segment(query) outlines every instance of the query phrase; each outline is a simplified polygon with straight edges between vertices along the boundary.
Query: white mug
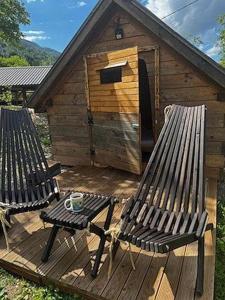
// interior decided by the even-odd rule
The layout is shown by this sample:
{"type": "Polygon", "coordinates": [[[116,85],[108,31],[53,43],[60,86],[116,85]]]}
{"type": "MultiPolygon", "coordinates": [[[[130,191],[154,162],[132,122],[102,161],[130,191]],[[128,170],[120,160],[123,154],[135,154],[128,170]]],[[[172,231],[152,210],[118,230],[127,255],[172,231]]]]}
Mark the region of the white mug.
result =
{"type": "Polygon", "coordinates": [[[65,209],[69,210],[70,211],[79,212],[83,210],[84,198],[82,193],[78,193],[76,192],[71,194],[69,199],[65,200],[64,205],[65,209]]]}

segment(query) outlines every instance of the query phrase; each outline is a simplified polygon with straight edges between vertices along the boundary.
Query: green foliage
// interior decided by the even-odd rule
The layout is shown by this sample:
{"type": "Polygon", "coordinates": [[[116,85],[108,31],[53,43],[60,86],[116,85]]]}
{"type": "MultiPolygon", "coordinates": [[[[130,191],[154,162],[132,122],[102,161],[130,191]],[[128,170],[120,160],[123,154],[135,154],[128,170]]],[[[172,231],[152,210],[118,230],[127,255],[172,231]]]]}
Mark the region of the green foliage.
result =
{"type": "Polygon", "coordinates": [[[185,38],[192,44],[197,47],[200,47],[203,43],[200,37],[198,36],[196,36],[191,34],[187,34],[185,38]]]}
{"type": "Polygon", "coordinates": [[[12,94],[10,88],[9,88],[4,91],[5,92],[0,93],[0,102],[3,102],[8,104],[6,105],[11,105],[13,99],[12,94]]]}
{"type": "Polygon", "coordinates": [[[33,114],[32,118],[37,129],[39,137],[40,137],[41,143],[45,153],[46,157],[50,157],[51,153],[51,147],[50,149],[51,143],[49,129],[47,117],[45,114],[33,114]]]}
{"type": "Polygon", "coordinates": [[[219,186],[218,193],[217,215],[217,239],[216,244],[217,242],[216,253],[216,264],[215,285],[215,300],[224,300],[225,298],[225,175],[224,173],[223,178],[223,179],[219,186]]]}
{"type": "Polygon", "coordinates": [[[18,56],[22,58],[30,65],[36,66],[41,65],[52,65],[56,60],[59,57],[60,53],[54,50],[47,48],[43,48],[36,44],[32,42],[28,41],[22,39],[17,45],[18,46],[10,45],[9,45],[5,43],[0,43],[0,54],[3,58],[4,57],[18,56]]]}
{"type": "Polygon", "coordinates": [[[19,0],[1,0],[0,11],[0,41],[5,41],[5,42],[14,44],[19,41],[22,36],[22,34],[20,30],[20,24],[24,24],[25,25],[30,23],[29,16],[27,12],[23,3],[19,0]]]}
{"type": "Polygon", "coordinates": [[[225,14],[221,16],[218,19],[218,23],[220,24],[219,35],[219,44],[221,49],[220,53],[221,55],[221,59],[220,63],[225,67],[225,14]]]}
{"type": "Polygon", "coordinates": [[[8,67],[25,66],[29,66],[29,64],[26,59],[21,57],[17,55],[12,55],[14,56],[6,57],[1,57],[0,55],[0,67],[8,67]]]}

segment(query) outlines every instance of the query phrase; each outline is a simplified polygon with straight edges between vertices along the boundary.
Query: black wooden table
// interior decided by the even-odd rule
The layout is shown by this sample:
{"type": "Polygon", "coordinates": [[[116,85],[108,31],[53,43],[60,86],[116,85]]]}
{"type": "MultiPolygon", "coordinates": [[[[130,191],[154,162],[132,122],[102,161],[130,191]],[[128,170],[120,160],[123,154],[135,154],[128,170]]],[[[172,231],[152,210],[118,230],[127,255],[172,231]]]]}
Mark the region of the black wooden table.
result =
{"type": "Polygon", "coordinates": [[[54,242],[57,235],[59,229],[61,228],[71,232],[73,234],[75,234],[76,230],[82,230],[88,228],[90,232],[95,234],[100,237],[100,241],[91,275],[96,278],[104,249],[107,236],[106,237],[105,233],[109,228],[112,218],[115,205],[117,202],[117,198],[112,196],[108,196],[100,195],[89,193],[83,193],[84,197],[84,208],[81,212],[77,213],[69,211],[65,209],[64,204],[65,200],[68,199],[71,193],[69,193],[59,201],[59,202],[53,209],[48,212],[41,211],[40,217],[44,222],[53,224],[53,225],[47,244],[42,257],[42,262],[47,262],[54,242]],[[93,223],[92,222],[95,217],[104,209],[108,207],[108,211],[103,228],[101,228],[93,223]]]}

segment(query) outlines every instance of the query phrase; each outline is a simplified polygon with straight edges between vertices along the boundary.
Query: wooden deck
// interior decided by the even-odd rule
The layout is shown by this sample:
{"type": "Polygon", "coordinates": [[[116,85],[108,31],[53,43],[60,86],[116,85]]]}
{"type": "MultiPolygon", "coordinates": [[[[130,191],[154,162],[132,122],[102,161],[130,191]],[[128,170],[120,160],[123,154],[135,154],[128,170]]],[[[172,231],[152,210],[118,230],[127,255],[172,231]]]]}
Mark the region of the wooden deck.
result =
{"type": "MultiPolygon", "coordinates": [[[[107,247],[103,256],[102,265],[98,277],[94,280],[90,277],[91,262],[98,245],[98,238],[93,235],[89,236],[84,232],[79,232],[75,238],[77,250],[76,252],[73,241],[68,233],[61,231],[54,246],[53,251],[48,263],[43,264],[40,258],[49,234],[50,226],[44,229],[39,217],[39,212],[34,212],[19,215],[13,218],[13,226],[9,231],[11,251],[7,253],[3,236],[0,236],[0,266],[9,271],[41,284],[54,284],[62,290],[71,293],[75,292],[84,296],[84,299],[131,299],[179,299],[184,300],[196,299],[195,292],[197,243],[194,243],[174,251],[167,255],[154,254],[141,251],[133,246],[132,251],[136,266],[136,271],[132,271],[129,255],[123,244],[118,251],[113,266],[112,276],[108,281],[107,276],[109,255],[107,247]]],[[[138,177],[127,173],[110,169],[81,168],[71,169],[59,176],[59,183],[61,190],[72,189],[102,193],[112,193],[122,198],[128,197],[135,191],[138,181],[138,177]]],[[[208,232],[206,236],[205,283],[205,291],[202,299],[212,300],[214,289],[215,243],[215,235],[208,232]]],[[[208,184],[207,199],[207,206],[211,221],[216,222],[216,201],[217,185],[215,180],[210,180],[208,184]]],[[[117,223],[120,217],[121,205],[118,205],[115,210],[113,222],[117,223]]],[[[103,211],[96,219],[96,223],[101,224],[104,220],[106,211],[103,211]]]]}

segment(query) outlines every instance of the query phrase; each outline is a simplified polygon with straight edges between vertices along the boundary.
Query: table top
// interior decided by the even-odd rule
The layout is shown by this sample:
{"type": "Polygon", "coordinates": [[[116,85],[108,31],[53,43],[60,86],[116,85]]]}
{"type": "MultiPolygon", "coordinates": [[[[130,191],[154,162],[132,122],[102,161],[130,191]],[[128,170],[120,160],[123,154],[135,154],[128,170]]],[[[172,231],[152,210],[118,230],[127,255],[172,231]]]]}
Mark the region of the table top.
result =
{"type": "Polygon", "coordinates": [[[62,198],[54,208],[48,212],[42,212],[40,216],[43,221],[57,225],[63,226],[80,230],[84,229],[88,227],[88,223],[92,221],[101,211],[113,202],[117,201],[116,197],[112,196],[100,195],[86,192],[84,193],[80,192],[84,195],[84,207],[82,211],[78,212],[69,211],[65,209],[64,204],[65,200],[69,198],[71,193],[67,194],[66,196],[62,198]]]}

